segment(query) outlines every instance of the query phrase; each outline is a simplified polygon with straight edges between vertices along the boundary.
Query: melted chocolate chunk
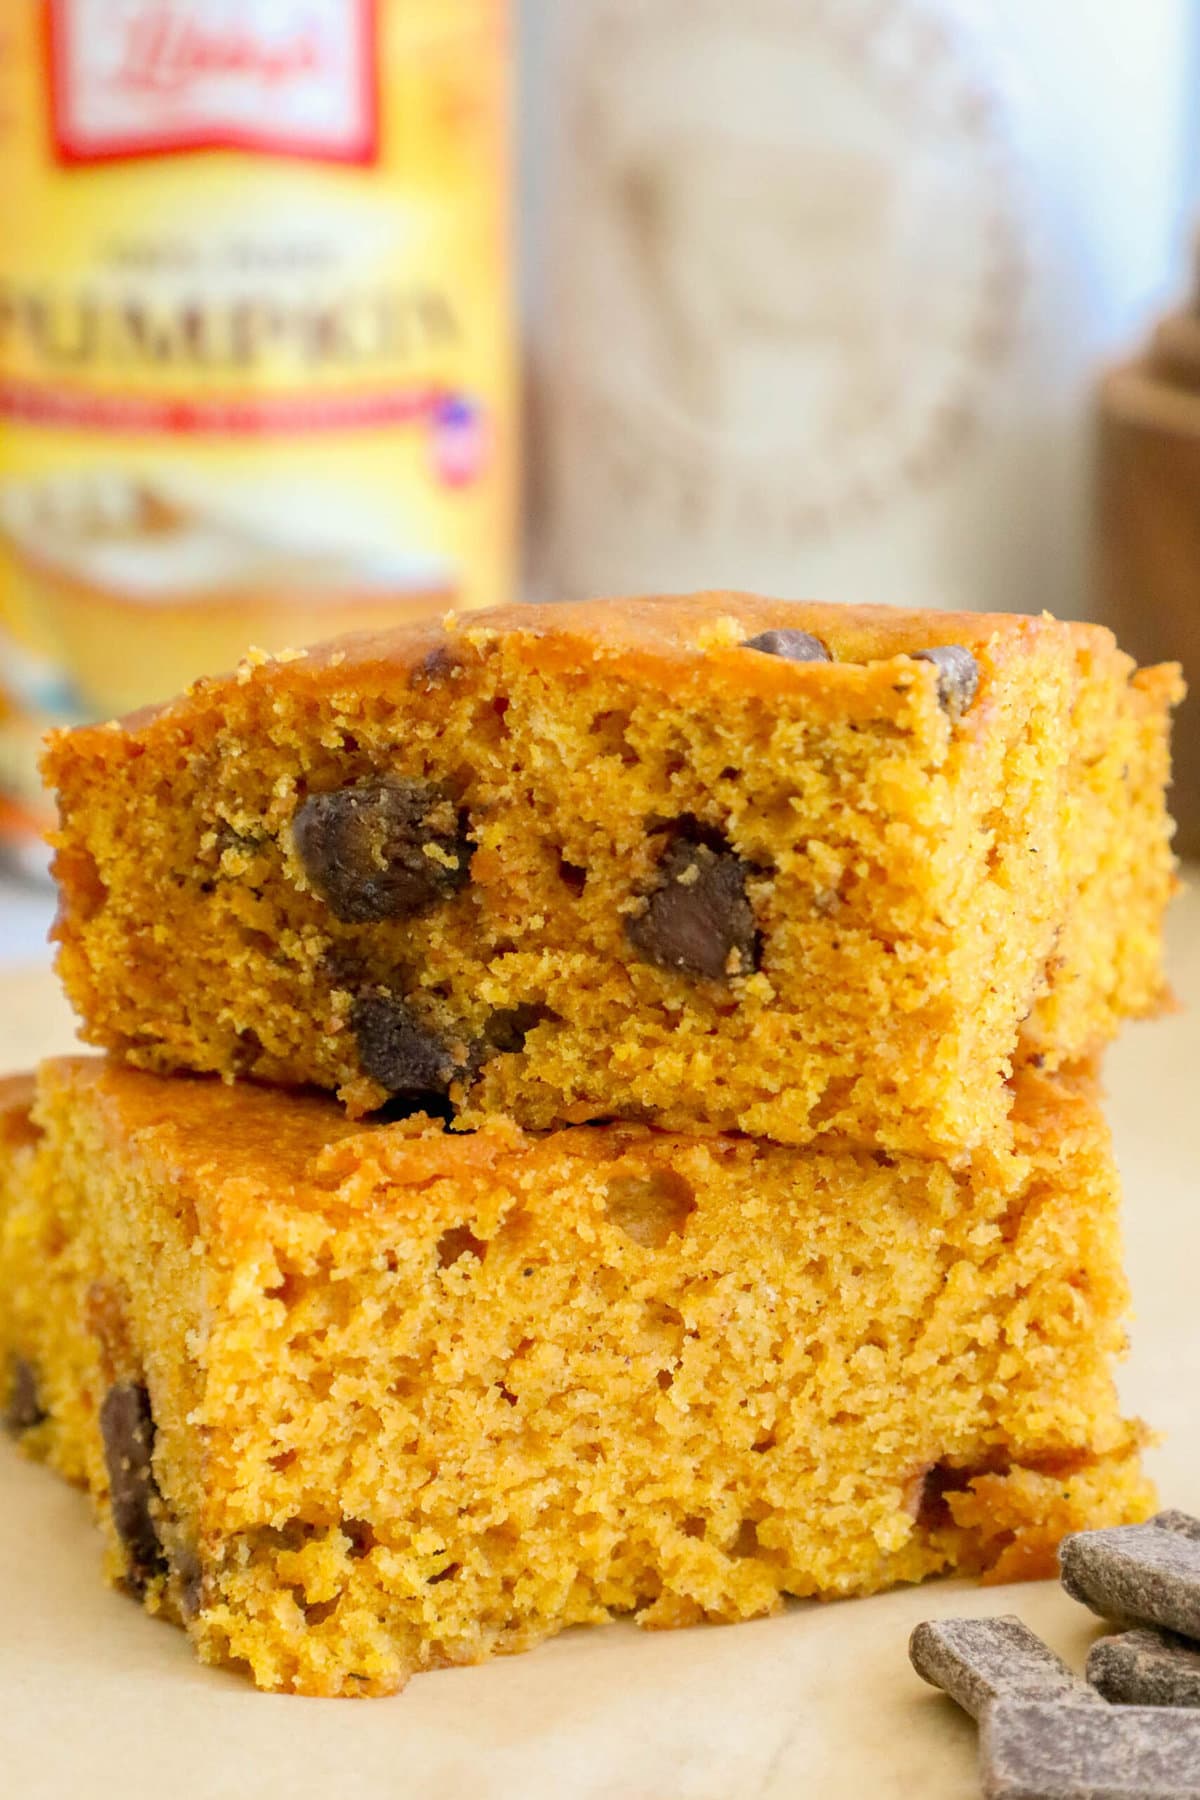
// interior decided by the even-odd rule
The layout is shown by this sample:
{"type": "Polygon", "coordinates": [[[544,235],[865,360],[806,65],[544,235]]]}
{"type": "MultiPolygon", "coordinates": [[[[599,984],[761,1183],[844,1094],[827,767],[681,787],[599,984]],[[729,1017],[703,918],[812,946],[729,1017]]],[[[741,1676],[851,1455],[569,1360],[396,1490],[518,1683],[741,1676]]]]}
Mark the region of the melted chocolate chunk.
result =
{"type": "Polygon", "coordinates": [[[409,684],[414,687],[432,687],[451,678],[463,665],[461,656],[447,644],[434,646],[413,670],[409,684]]]}
{"type": "Polygon", "coordinates": [[[7,1430],[14,1434],[20,1434],[42,1423],[48,1415],[39,1398],[37,1375],[33,1364],[23,1357],[13,1354],[9,1360],[9,1374],[7,1398],[2,1419],[7,1430]]]}
{"type": "Polygon", "coordinates": [[[774,629],[764,631],[745,641],[741,646],[786,660],[798,662],[829,662],[833,660],[826,646],[815,636],[797,629],[774,629]]]}
{"type": "Polygon", "coordinates": [[[443,790],[427,782],[394,778],[309,796],[299,807],[292,828],[298,857],[314,890],[343,923],[369,923],[411,916],[458,891],[468,880],[472,847],[466,835],[466,817],[443,790]]]}
{"type": "Polygon", "coordinates": [[[152,1579],[166,1571],[153,1506],[159,1495],[152,1467],[155,1428],[147,1388],[131,1382],[121,1382],[109,1389],[101,1406],[99,1420],[110,1487],[110,1503],[114,1527],[127,1555],[127,1581],[134,1593],[141,1594],[152,1579]]]}
{"type": "Polygon", "coordinates": [[[363,994],[352,1005],[350,1020],[358,1047],[362,1072],[394,1095],[445,1095],[454,1079],[463,1072],[448,1046],[436,1033],[419,1021],[406,1003],[380,991],[363,994]]]}
{"type": "Polygon", "coordinates": [[[979,665],[973,654],[964,647],[951,645],[933,647],[913,653],[915,660],[923,660],[931,663],[938,669],[938,693],[940,704],[952,719],[957,719],[971,707],[977,691],[980,677],[979,665]]]}
{"type": "Polygon", "coordinates": [[[181,1615],[185,1621],[195,1618],[204,1606],[204,1581],[202,1565],[198,1553],[189,1545],[176,1550],[171,1559],[174,1590],[181,1615]]]}
{"type": "Polygon", "coordinates": [[[626,924],[630,941],[644,958],[660,966],[703,978],[725,981],[731,973],[746,973],[757,966],[756,926],[745,889],[746,866],[729,847],[715,848],[707,831],[705,842],[689,835],[679,835],[669,844],[658,864],[657,884],[648,897],[646,910],[626,924]]]}

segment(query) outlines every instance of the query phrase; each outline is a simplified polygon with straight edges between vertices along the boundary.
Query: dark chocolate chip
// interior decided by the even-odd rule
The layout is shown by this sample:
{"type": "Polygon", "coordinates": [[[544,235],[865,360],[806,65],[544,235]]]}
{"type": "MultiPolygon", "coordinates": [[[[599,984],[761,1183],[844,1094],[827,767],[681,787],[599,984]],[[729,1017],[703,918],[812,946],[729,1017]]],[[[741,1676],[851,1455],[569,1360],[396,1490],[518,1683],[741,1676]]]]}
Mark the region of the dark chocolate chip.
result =
{"type": "Polygon", "coordinates": [[[1123,1704],[1200,1707],[1200,1647],[1174,1634],[1146,1629],[1138,1629],[1096,1641],[1088,1653],[1086,1668],[1088,1680],[1107,1701],[1123,1704]]]}
{"type": "Polygon", "coordinates": [[[314,890],[343,923],[369,923],[411,916],[458,891],[468,880],[472,847],[466,835],[466,819],[443,789],[427,782],[394,778],[309,796],[298,809],[292,829],[298,857],[314,890]]]}
{"type": "Polygon", "coordinates": [[[42,1423],[49,1416],[40,1401],[36,1371],[32,1363],[22,1356],[13,1353],[9,1358],[7,1398],[3,1418],[6,1429],[14,1434],[20,1434],[42,1423]]]}
{"type": "Polygon", "coordinates": [[[930,662],[938,669],[938,695],[941,706],[952,719],[957,719],[970,708],[976,695],[980,677],[979,665],[974,655],[963,646],[950,645],[933,647],[913,653],[914,659],[930,662]]]}
{"type": "Polygon", "coordinates": [[[932,1685],[942,1689],[974,1718],[979,1719],[987,1705],[1000,1698],[1070,1699],[1078,1703],[1100,1704],[1100,1697],[1014,1615],[996,1617],[939,1619],[918,1624],[909,1641],[909,1657],[916,1672],[932,1685]]]}
{"type": "Polygon", "coordinates": [[[406,1003],[380,991],[361,995],[352,1005],[350,1021],[358,1046],[360,1064],[363,1073],[393,1094],[446,1094],[452,1082],[463,1072],[446,1043],[429,1027],[421,1023],[406,1003]]]}
{"type": "Polygon", "coordinates": [[[711,844],[680,835],[671,842],[658,863],[656,886],[648,896],[645,911],[627,922],[628,938],[643,957],[661,967],[721,981],[733,973],[746,973],[757,966],[755,923],[745,889],[746,866],[728,846],[718,851],[711,844]]]}
{"type": "Polygon", "coordinates": [[[1078,1533],[1063,1539],[1059,1553],[1062,1584],[1068,1593],[1104,1618],[1119,1622],[1156,1625],[1194,1639],[1200,1637],[1200,1541],[1184,1532],[1153,1523],[1078,1533]]]}
{"type": "Polygon", "coordinates": [[[463,666],[461,657],[446,644],[434,646],[415,667],[410,678],[410,684],[414,687],[436,685],[448,679],[463,666]]]}
{"type": "Polygon", "coordinates": [[[153,1509],[158,1493],[152,1465],[155,1428],[147,1388],[131,1382],[120,1382],[108,1390],[101,1407],[99,1420],[110,1490],[110,1504],[114,1527],[126,1553],[128,1584],[139,1595],[152,1579],[166,1571],[153,1509]]]}
{"type": "Polygon", "coordinates": [[[829,662],[833,660],[826,646],[815,636],[798,629],[770,629],[762,632],[743,642],[743,647],[794,662],[829,662]]]}
{"type": "Polygon", "coordinates": [[[189,1546],[184,1546],[174,1551],[170,1559],[174,1590],[181,1615],[186,1622],[195,1618],[204,1606],[204,1584],[201,1560],[195,1549],[189,1546]]]}
{"type": "Polygon", "coordinates": [[[984,1800],[1200,1800],[1200,1713],[1165,1708],[1080,1706],[1067,1702],[1003,1699],[987,1709],[981,1724],[980,1756],[984,1800]]]}

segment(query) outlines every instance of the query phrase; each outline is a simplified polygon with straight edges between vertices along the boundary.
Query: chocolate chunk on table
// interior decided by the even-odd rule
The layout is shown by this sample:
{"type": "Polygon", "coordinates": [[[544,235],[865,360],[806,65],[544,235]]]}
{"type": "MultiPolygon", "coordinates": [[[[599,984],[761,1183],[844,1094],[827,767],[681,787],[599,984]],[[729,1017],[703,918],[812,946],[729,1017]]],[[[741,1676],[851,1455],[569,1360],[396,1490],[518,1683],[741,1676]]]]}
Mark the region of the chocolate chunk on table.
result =
{"type": "Polygon", "coordinates": [[[1200,1540],[1173,1526],[1165,1529],[1153,1521],[1145,1525],[1120,1527],[1076,1534],[1064,1539],[1059,1551],[1062,1583],[1067,1592],[1103,1617],[1114,1621],[1157,1625],[1189,1637],[1200,1638],[1200,1540]]]}
{"type": "Polygon", "coordinates": [[[1200,1713],[1165,1708],[1135,1707],[1081,1707],[1070,1703],[1004,1698],[988,1708],[981,1723],[980,1762],[984,1800],[1200,1800],[1200,1713]]]}
{"type": "Polygon", "coordinates": [[[1086,1705],[1100,1701],[1099,1694],[1071,1670],[1052,1650],[1014,1615],[996,1617],[939,1619],[918,1624],[910,1639],[909,1654],[913,1667],[924,1679],[945,1692],[975,1718],[979,1718],[987,1705],[1003,1697],[1032,1697],[1067,1700],[1086,1705]]]}
{"type": "Polygon", "coordinates": [[[1200,1542],[1200,1519],[1176,1509],[1167,1509],[1155,1515],[1148,1521],[1150,1525],[1200,1542]]]}
{"type": "Polygon", "coordinates": [[[1200,1647],[1172,1634],[1148,1629],[1137,1629],[1096,1641],[1089,1652],[1086,1665],[1088,1680],[1106,1700],[1117,1703],[1150,1706],[1200,1707],[1200,1647]]]}

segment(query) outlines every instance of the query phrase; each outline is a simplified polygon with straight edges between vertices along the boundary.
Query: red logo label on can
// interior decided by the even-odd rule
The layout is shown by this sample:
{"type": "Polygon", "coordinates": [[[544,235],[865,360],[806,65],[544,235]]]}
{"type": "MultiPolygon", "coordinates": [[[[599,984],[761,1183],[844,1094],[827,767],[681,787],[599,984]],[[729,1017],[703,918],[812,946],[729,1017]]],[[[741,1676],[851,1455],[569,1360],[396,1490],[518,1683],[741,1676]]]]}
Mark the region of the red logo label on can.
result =
{"type": "Polygon", "coordinates": [[[378,145],[378,72],[376,0],[49,0],[47,10],[54,144],[60,163],[79,164],[207,149],[231,149],[321,161],[367,164],[376,160],[378,145]]]}

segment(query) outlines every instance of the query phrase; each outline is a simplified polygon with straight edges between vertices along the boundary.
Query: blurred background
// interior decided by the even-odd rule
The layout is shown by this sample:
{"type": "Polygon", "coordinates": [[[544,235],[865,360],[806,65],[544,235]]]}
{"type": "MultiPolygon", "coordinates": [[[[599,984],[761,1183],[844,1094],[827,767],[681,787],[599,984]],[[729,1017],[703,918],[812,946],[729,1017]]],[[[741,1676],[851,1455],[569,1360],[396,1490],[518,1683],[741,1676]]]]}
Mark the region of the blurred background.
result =
{"type": "MultiPolygon", "coordinates": [[[[35,747],[45,726],[158,700],[255,644],[269,650],[435,607],[729,585],[785,595],[1103,618],[1141,661],[1177,657],[1200,689],[1200,100],[1200,10],[1189,0],[522,0],[43,0],[5,0],[0,38],[0,962],[41,956],[48,911],[35,747]]],[[[1178,723],[1176,805],[1184,850],[1200,856],[1200,698],[1178,723]]]]}

